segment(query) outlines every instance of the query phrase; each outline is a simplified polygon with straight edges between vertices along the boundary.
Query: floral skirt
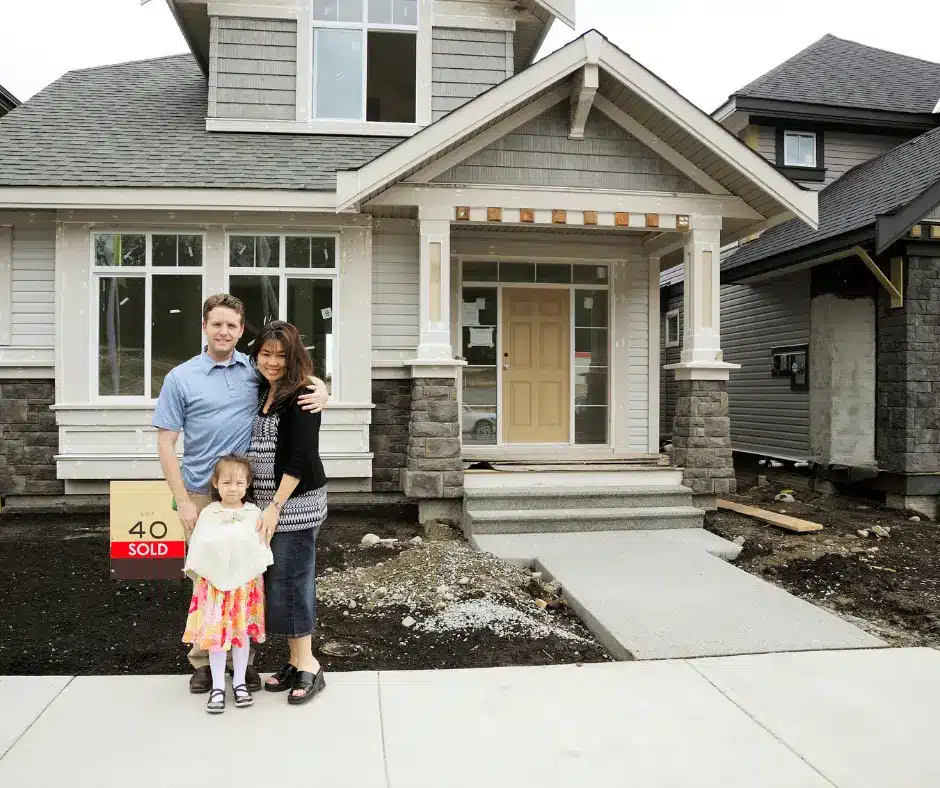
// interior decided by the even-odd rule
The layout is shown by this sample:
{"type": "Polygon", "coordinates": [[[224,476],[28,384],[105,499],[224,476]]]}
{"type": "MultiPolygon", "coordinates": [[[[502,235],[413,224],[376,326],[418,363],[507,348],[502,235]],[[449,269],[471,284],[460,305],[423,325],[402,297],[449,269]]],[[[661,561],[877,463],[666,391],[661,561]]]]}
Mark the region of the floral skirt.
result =
{"type": "Polygon", "coordinates": [[[216,588],[204,577],[196,578],[185,629],[182,641],[206,650],[228,650],[233,647],[239,648],[248,644],[249,639],[259,643],[265,641],[264,586],[261,576],[231,591],[222,591],[216,588]]]}

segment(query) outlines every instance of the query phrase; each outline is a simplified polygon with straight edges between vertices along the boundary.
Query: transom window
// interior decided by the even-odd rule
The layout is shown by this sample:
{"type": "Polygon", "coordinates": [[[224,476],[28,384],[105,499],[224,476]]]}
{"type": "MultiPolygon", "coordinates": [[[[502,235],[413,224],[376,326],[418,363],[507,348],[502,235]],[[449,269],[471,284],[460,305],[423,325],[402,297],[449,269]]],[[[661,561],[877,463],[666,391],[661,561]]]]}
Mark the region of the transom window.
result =
{"type": "Polygon", "coordinates": [[[812,132],[804,132],[784,131],[784,166],[790,166],[816,168],[817,164],[816,141],[816,134],[812,132]]]}
{"type": "Polygon", "coordinates": [[[418,17],[418,0],[313,0],[313,42],[312,117],[319,119],[414,123],[416,119],[416,68],[418,17]]]}
{"type": "Polygon", "coordinates": [[[204,240],[202,234],[150,233],[95,233],[92,237],[93,290],[98,314],[96,348],[97,396],[158,397],[165,375],[174,367],[199,353],[201,340],[201,313],[203,297],[203,258],[204,240]]]}
{"type": "Polygon", "coordinates": [[[241,352],[250,353],[260,329],[273,319],[287,320],[297,327],[314,362],[315,374],[332,386],[335,368],[334,331],[335,322],[334,295],[336,274],[337,240],[335,236],[273,234],[229,235],[228,292],[243,300],[246,310],[245,332],[237,347],[241,352]]]}

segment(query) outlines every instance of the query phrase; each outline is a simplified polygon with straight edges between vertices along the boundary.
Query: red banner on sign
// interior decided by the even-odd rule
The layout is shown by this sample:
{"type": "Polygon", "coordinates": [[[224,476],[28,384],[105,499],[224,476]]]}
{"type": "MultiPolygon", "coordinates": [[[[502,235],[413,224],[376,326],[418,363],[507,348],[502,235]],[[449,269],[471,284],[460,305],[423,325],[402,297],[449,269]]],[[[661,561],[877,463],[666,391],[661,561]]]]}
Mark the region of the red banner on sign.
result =
{"type": "Polygon", "coordinates": [[[112,559],[140,558],[149,559],[180,559],[185,557],[185,541],[146,541],[142,540],[131,542],[112,542],[110,553],[112,559]]]}

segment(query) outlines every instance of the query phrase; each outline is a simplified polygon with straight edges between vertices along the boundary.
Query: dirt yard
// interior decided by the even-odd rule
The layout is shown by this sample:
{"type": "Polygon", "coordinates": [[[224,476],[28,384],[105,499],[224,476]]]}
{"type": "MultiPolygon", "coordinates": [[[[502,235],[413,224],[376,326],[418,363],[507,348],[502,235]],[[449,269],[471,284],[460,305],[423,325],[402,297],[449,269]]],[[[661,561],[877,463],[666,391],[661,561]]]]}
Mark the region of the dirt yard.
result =
{"type": "Polygon", "coordinates": [[[797,501],[785,504],[774,499],[784,491],[778,485],[762,489],[751,488],[731,500],[816,522],[825,526],[823,530],[799,535],[725,510],[707,515],[706,528],[730,540],[744,536],[744,548],[735,565],[835,613],[895,646],[940,646],[940,524],[911,521],[912,514],[889,510],[874,502],[820,495],[796,488],[789,492],[797,501]],[[886,529],[887,536],[876,535],[875,528],[886,529]]]}
{"type": "MultiPolygon", "coordinates": [[[[427,532],[408,521],[331,516],[317,540],[318,628],[314,638],[317,655],[327,671],[485,667],[608,661],[609,656],[560,600],[557,587],[489,555],[476,553],[452,530],[442,525],[427,532]],[[365,547],[361,542],[368,533],[388,541],[365,547]]],[[[185,581],[117,582],[110,579],[106,518],[44,518],[40,521],[0,521],[0,575],[5,599],[0,624],[0,675],[172,674],[189,672],[185,647],[180,641],[192,585],[185,581]]],[[[277,638],[259,646],[256,664],[262,671],[278,668],[287,658],[286,644],[277,638]]]]}

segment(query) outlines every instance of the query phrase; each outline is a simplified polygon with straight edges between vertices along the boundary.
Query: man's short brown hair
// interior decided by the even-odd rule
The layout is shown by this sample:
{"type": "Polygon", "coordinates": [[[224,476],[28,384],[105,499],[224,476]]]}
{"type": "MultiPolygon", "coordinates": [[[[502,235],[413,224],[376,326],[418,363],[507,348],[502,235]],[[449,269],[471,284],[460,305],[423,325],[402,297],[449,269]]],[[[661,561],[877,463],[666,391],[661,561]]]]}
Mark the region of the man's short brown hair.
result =
{"type": "Polygon", "coordinates": [[[224,293],[212,295],[205,300],[203,307],[203,323],[208,322],[209,315],[213,309],[220,307],[231,309],[239,314],[242,324],[245,322],[245,308],[243,302],[238,298],[230,294],[224,293]]]}

